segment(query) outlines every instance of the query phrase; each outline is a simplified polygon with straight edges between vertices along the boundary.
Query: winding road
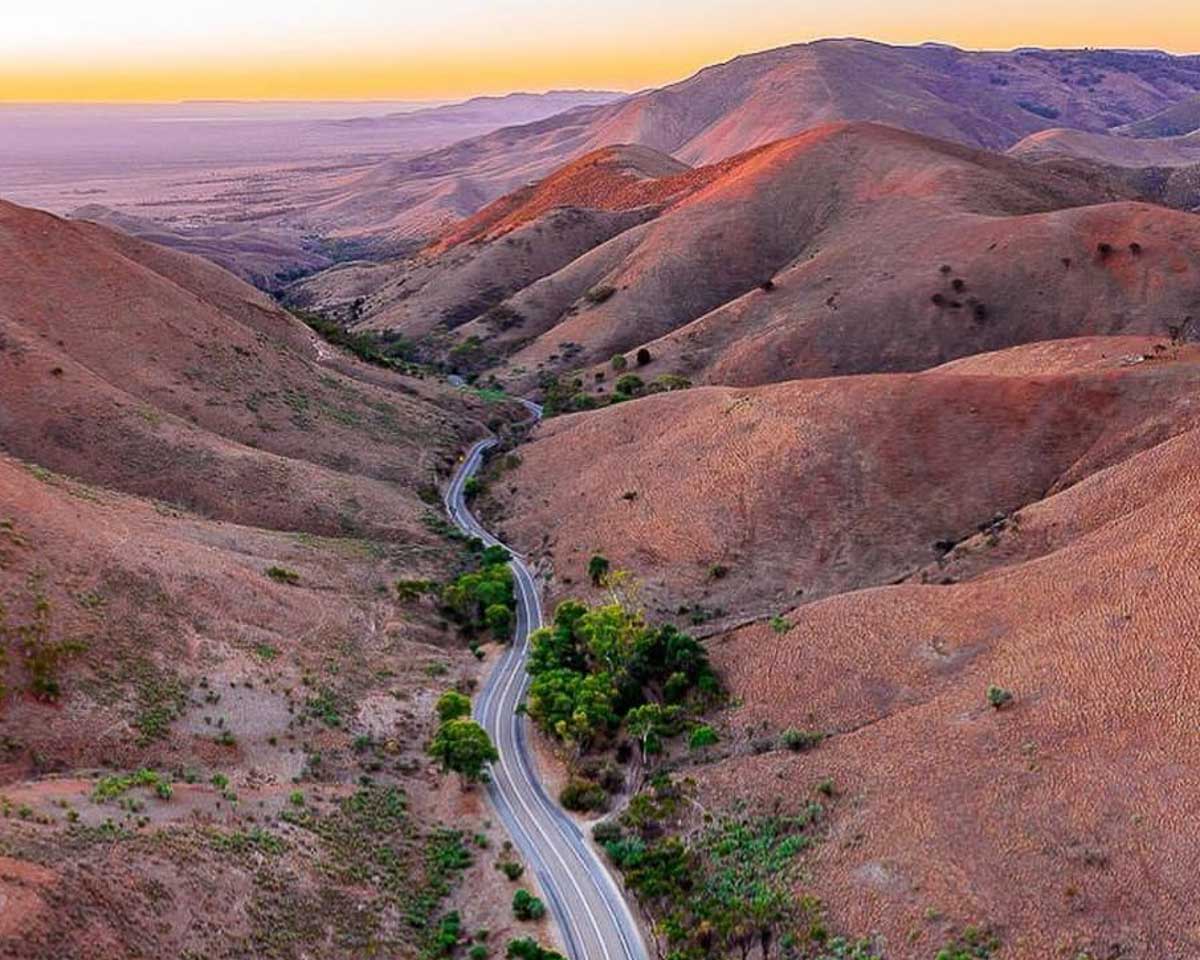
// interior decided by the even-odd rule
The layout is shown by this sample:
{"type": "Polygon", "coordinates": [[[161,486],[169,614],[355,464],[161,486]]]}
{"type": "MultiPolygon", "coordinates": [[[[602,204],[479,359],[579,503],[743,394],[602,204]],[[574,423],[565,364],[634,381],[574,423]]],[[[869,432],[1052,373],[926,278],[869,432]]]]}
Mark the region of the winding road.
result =
{"type": "MultiPolygon", "coordinates": [[[[517,602],[515,636],[489,676],[475,707],[476,716],[499,750],[500,760],[492,766],[488,795],[500,818],[537,878],[560,930],[570,960],[647,960],[647,951],[627,903],[596,850],[575,823],[547,795],[536,773],[527,738],[526,719],[516,712],[530,681],[525,669],[529,634],[544,624],[539,588],[527,563],[507,546],[511,555],[517,602]]],[[[486,452],[498,442],[489,437],[474,444],[456,471],[443,497],[447,513],[459,529],[489,545],[503,545],[479,523],[465,504],[464,483],[478,471],[486,452]]],[[[535,419],[541,419],[542,408],[531,401],[521,400],[535,419]]]]}

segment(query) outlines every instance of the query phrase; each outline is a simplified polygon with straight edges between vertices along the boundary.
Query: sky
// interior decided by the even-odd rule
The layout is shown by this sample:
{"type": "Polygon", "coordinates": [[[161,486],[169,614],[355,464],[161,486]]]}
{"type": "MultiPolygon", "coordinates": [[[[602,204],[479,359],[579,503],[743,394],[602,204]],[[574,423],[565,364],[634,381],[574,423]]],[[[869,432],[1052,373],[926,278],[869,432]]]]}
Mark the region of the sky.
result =
{"type": "Polygon", "coordinates": [[[218,0],[189,3],[172,0],[33,0],[4,10],[0,32],[0,101],[170,101],[184,99],[441,99],[510,91],[581,87],[633,90],[681,79],[705,65],[743,53],[828,36],[861,36],[900,44],[935,40],[972,48],[1009,48],[1022,45],[1152,47],[1179,52],[1200,52],[1200,13],[1194,0],[835,0],[606,0],[596,3],[562,0],[218,0]]]}

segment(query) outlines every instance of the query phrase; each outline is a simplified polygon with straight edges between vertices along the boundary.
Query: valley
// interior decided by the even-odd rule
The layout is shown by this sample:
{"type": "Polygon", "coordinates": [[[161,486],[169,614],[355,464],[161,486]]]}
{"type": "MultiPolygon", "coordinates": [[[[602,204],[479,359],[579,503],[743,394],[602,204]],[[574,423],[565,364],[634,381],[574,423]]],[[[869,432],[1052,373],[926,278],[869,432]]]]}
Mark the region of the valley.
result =
{"type": "Polygon", "coordinates": [[[434,104],[314,105],[129,108],[114,130],[181,125],[178,139],[146,135],[157,161],[133,171],[83,108],[55,108],[87,146],[41,170],[35,141],[0,166],[0,909],[0,953],[20,958],[149,956],[740,960],[1159,960],[1198,953],[1194,709],[1200,376],[1200,57],[1131,50],[968,50],[845,39],[796,44],[742,56],[635,94],[575,89],[434,104]]]}

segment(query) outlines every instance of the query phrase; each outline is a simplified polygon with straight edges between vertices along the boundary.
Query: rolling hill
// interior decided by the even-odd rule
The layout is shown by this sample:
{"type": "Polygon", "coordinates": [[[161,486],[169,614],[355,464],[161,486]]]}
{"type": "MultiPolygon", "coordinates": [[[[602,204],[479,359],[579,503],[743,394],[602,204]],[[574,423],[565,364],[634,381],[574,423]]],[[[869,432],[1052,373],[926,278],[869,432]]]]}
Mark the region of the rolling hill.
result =
{"type": "MultiPolygon", "coordinates": [[[[1101,334],[1164,335],[1200,312],[1191,277],[1200,269],[1200,234],[1193,216],[1131,200],[1133,187],[1102,169],[1029,163],[873,124],[830,124],[716,164],[657,177],[618,178],[623,188],[598,196],[565,188],[595,161],[585,158],[535,186],[490,205],[417,259],[358,272],[354,321],[363,329],[396,329],[465,370],[490,370],[522,391],[549,377],[583,374],[583,392],[606,394],[608,358],[646,346],[652,359],[639,374],[645,379],[667,374],[707,383],[750,385],[802,377],[924,369],[961,356],[1043,339],[1101,334]],[[616,214],[602,205],[615,197],[640,205],[616,214]]],[[[345,312],[347,294],[334,272],[299,286],[322,308],[345,312]]]]}
{"type": "Polygon", "coordinates": [[[904,48],[852,38],[789,46],[748,55],[703,70],[688,79],[599,107],[581,107],[531,124],[509,127],[416,157],[390,159],[332,191],[303,214],[313,227],[340,236],[412,237],[433,235],[454,219],[470,215],[491,200],[541,178],[572,159],[614,144],[636,144],[656,149],[690,165],[705,165],[831,121],[874,121],[973,146],[1002,150],[1036,131],[1062,126],[1098,132],[1147,117],[1192,99],[1200,88],[1200,59],[1148,52],[1025,49],[1008,52],[966,51],[936,43],[904,48]]]}
{"type": "MultiPolygon", "coordinates": [[[[209,262],[92,225],[0,202],[0,811],[0,955],[17,958],[291,954],[297,941],[333,957],[360,955],[364,939],[412,957],[472,860],[453,829],[492,833],[479,803],[427,772],[424,750],[437,696],[452,685],[474,683],[481,668],[427,600],[398,602],[395,581],[441,582],[470,565],[461,545],[430,520],[429,493],[465,443],[508,413],[436,382],[365,365],[332,349],[262,294],[209,262]],[[343,868],[365,838],[388,846],[390,873],[351,878],[343,868]],[[363,927],[363,915],[377,908],[388,915],[363,927]],[[430,869],[436,854],[453,864],[430,869]]],[[[486,881],[471,880],[472,917],[503,930],[509,903],[489,901],[486,881]]]]}
{"type": "Polygon", "coordinates": [[[830,930],[872,936],[892,957],[927,957],[968,925],[995,935],[1007,956],[1031,959],[1059,951],[1140,959],[1187,954],[1197,944],[1188,909],[1197,882],[1186,864],[1196,744],[1185,703],[1195,617],[1188,542],[1200,508],[1189,465],[1197,453],[1198,348],[1136,337],[1045,341],[972,357],[924,373],[798,381],[748,389],[696,388],[548,421],[521,452],[521,465],[493,483],[506,532],[543,568],[556,598],[586,593],[588,557],[597,552],[638,577],[640,600],[653,619],[676,619],[709,636],[708,647],[729,687],[730,706],[713,720],[722,744],[704,758],[683,758],[676,776],[695,783],[698,810],[737,809],[765,815],[822,793],[839,798],[794,892],[826,904],[830,930]],[[819,733],[817,746],[788,750],[782,733],[787,730],[819,733]],[[1015,700],[1002,711],[988,705],[990,684],[1010,691],[1015,700]]]}

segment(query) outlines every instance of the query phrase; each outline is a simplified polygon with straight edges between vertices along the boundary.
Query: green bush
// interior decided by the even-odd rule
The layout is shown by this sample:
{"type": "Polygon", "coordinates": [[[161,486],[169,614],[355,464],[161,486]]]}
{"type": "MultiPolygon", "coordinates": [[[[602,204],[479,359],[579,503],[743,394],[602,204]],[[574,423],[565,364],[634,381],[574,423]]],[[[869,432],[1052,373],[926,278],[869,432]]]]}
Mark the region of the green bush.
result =
{"type": "Polygon", "coordinates": [[[587,302],[593,304],[600,304],[605,302],[613,296],[616,292],[616,287],[609,285],[600,285],[590,289],[585,293],[584,297],[587,302]]]}
{"type": "Polygon", "coordinates": [[[299,582],[300,576],[296,571],[280,566],[274,565],[266,569],[266,575],[271,579],[277,582],[290,585],[294,585],[299,582]]]}
{"type": "Polygon", "coordinates": [[[510,881],[515,881],[523,875],[524,871],[524,867],[521,863],[510,860],[498,862],[497,868],[501,870],[510,881]]]}
{"type": "Polygon", "coordinates": [[[640,395],[644,390],[645,386],[644,382],[640,377],[635,374],[625,374],[618,379],[614,386],[615,393],[624,397],[632,397],[640,395]]]}
{"type": "Polygon", "coordinates": [[[610,563],[606,557],[595,553],[589,560],[587,570],[589,579],[594,586],[601,586],[610,569],[610,563]]]}
{"type": "Polygon", "coordinates": [[[536,941],[527,937],[509,941],[506,953],[507,960],[567,960],[561,954],[544,948],[536,941]]]}
{"type": "Polygon", "coordinates": [[[794,728],[789,728],[783,732],[781,739],[784,746],[793,751],[799,752],[811,749],[820,744],[825,738],[825,734],[818,731],[804,731],[794,728]]]}
{"type": "Polygon", "coordinates": [[[607,795],[603,789],[598,783],[584,778],[572,777],[560,793],[559,800],[561,804],[565,809],[578,812],[585,812],[603,810],[607,804],[607,795]]]}
{"type": "Polygon", "coordinates": [[[469,717],[471,713],[471,702],[470,698],[455,690],[447,690],[438,698],[435,707],[440,723],[444,723],[460,717],[469,717]]]}
{"type": "Polygon", "coordinates": [[[1013,694],[1009,691],[996,685],[991,685],[987,688],[986,695],[987,701],[994,709],[999,710],[1009,704],[1013,701],[1013,694]]]}
{"type": "Polygon", "coordinates": [[[627,358],[622,354],[615,354],[610,361],[610,365],[613,370],[617,372],[625,370],[627,366],[627,358]]]}
{"type": "Polygon", "coordinates": [[[689,740],[689,747],[693,750],[703,749],[716,744],[718,741],[718,736],[711,726],[705,725],[700,725],[693,730],[689,740]]]}
{"type": "Polygon", "coordinates": [[[514,894],[512,905],[513,914],[518,920],[527,921],[536,921],[542,918],[546,912],[545,906],[541,900],[522,888],[517,890],[514,894]]]}

